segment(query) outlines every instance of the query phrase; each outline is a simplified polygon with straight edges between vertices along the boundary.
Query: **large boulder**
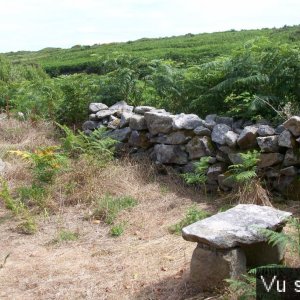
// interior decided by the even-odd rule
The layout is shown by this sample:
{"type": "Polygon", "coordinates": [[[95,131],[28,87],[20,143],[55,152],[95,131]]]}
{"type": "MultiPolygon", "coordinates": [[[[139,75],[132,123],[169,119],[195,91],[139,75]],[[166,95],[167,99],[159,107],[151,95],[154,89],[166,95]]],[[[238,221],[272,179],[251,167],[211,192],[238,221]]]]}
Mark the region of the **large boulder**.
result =
{"type": "Polygon", "coordinates": [[[129,121],[129,127],[133,130],[143,130],[147,129],[147,126],[145,118],[143,115],[133,114],[135,115],[132,115],[129,121]]]}
{"type": "Polygon", "coordinates": [[[186,146],[186,150],[189,154],[189,159],[193,160],[194,159],[200,158],[204,156],[213,156],[214,154],[214,148],[213,146],[210,138],[205,136],[201,137],[195,136],[186,146]]]}
{"type": "Polygon", "coordinates": [[[175,144],[173,145],[180,144],[184,144],[188,142],[191,138],[191,135],[189,134],[185,131],[175,131],[177,132],[173,132],[167,135],[163,134],[159,134],[158,136],[151,138],[151,142],[155,143],[166,144],[175,144]]]}
{"type": "Polygon", "coordinates": [[[248,149],[255,148],[257,145],[257,139],[256,141],[257,136],[257,132],[258,128],[255,126],[246,126],[241,133],[237,141],[237,143],[241,149],[248,149]]]}
{"type": "Polygon", "coordinates": [[[214,126],[211,137],[213,142],[215,142],[221,145],[225,145],[226,144],[225,137],[226,133],[232,129],[227,125],[225,124],[218,124],[214,126]]]}
{"type": "Polygon", "coordinates": [[[146,112],[144,116],[145,116],[146,123],[150,133],[153,135],[155,135],[159,133],[169,133],[171,132],[173,127],[172,128],[173,123],[174,115],[170,115],[169,113],[151,112],[146,112]]]}
{"type": "Polygon", "coordinates": [[[293,135],[297,137],[300,136],[300,117],[298,116],[294,116],[290,118],[290,119],[283,123],[283,126],[290,131],[293,135]]]}
{"type": "Polygon", "coordinates": [[[154,146],[153,158],[154,157],[156,161],[157,162],[163,164],[176,164],[183,165],[187,163],[188,161],[188,157],[187,153],[183,150],[184,148],[178,145],[170,145],[158,144],[154,146]]]}
{"type": "Polygon", "coordinates": [[[262,152],[278,152],[279,148],[278,141],[278,136],[276,135],[271,136],[259,137],[257,139],[257,142],[262,152]]]}
{"type": "Polygon", "coordinates": [[[260,168],[264,168],[273,166],[278,164],[282,162],[285,156],[279,153],[262,153],[260,156],[260,160],[258,165],[260,168]]]}
{"type": "Polygon", "coordinates": [[[243,163],[243,159],[241,153],[231,152],[232,153],[228,153],[228,157],[232,164],[241,164],[243,163]]]}
{"type": "Polygon", "coordinates": [[[287,148],[293,148],[295,145],[295,139],[289,130],[285,130],[279,135],[278,142],[279,146],[287,148]]]}
{"type": "Polygon", "coordinates": [[[202,124],[202,121],[197,115],[193,114],[187,114],[181,113],[183,114],[176,115],[173,120],[173,129],[178,130],[183,129],[190,130],[194,130],[194,129],[202,124]]]}
{"type": "Polygon", "coordinates": [[[101,110],[108,109],[108,106],[102,103],[90,103],[89,107],[89,111],[94,114],[95,114],[99,111],[101,110]]]}

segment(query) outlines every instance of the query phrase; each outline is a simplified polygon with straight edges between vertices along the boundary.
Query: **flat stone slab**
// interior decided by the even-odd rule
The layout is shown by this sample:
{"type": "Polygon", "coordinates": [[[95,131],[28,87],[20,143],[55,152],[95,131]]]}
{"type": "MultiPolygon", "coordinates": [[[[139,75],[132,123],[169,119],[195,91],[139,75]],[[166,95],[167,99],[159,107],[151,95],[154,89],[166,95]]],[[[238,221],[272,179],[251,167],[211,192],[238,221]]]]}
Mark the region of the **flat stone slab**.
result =
{"type": "Polygon", "coordinates": [[[232,248],[237,246],[246,245],[262,242],[267,240],[265,236],[258,232],[258,228],[274,230],[282,228],[286,222],[286,218],[292,215],[291,213],[278,210],[274,208],[266,206],[260,206],[252,204],[240,204],[235,207],[224,212],[215,215],[192,224],[182,229],[182,235],[185,240],[193,242],[203,243],[219,249],[225,249],[232,248]]]}

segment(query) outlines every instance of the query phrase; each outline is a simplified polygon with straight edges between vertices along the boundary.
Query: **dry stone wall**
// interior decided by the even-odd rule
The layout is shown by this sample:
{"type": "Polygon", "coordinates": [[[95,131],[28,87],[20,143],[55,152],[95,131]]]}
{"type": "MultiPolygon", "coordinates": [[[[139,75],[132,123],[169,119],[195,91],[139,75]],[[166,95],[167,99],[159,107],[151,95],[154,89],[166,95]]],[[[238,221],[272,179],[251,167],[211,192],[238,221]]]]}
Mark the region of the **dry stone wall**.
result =
{"type": "Polygon", "coordinates": [[[193,171],[194,163],[204,156],[212,156],[207,174],[208,178],[207,186],[208,190],[215,190],[219,188],[226,191],[231,189],[230,184],[224,182],[225,173],[229,165],[239,163],[241,159],[240,153],[253,149],[261,150],[259,166],[259,171],[265,179],[271,189],[283,193],[289,193],[294,196],[299,196],[300,187],[298,178],[300,174],[300,116],[294,116],[281,125],[273,128],[268,121],[253,122],[214,115],[208,115],[204,120],[194,114],[172,114],[164,110],[148,106],[140,106],[134,107],[129,105],[123,100],[110,107],[102,103],[91,103],[89,107],[89,120],[83,124],[83,129],[87,135],[97,128],[108,127],[107,135],[119,141],[119,148],[126,145],[132,155],[137,156],[147,155],[157,164],[172,165],[184,173],[193,171]]]}

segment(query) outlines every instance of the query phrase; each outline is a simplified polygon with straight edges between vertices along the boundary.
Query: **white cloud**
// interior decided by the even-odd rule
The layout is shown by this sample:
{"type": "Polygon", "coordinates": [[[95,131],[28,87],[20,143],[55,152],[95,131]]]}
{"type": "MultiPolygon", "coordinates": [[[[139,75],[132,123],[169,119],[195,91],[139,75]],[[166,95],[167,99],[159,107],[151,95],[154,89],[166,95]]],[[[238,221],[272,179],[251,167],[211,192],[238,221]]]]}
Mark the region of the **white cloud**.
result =
{"type": "Polygon", "coordinates": [[[259,0],[245,1],[229,0],[225,1],[217,0],[136,0],[21,0],[0,0],[0,52],[15,50],[37,50],[48,46],[63,47],[69,47],[75,44],[82,44],[132,40],[143,37],[158,37],[172,35],[218,31],[233,29],[243,29],[269,27],[278,27],[286,24],[290,25],[299,24],[300,0],[259,0]]]}

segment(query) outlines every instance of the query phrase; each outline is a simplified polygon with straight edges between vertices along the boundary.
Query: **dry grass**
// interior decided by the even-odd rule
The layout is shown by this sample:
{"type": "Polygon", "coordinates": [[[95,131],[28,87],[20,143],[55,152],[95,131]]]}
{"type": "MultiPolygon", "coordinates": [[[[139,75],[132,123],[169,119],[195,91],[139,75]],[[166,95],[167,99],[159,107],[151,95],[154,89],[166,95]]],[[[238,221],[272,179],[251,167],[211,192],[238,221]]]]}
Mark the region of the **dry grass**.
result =
{"type": "Polygon", "coordinates": [[[251,181],[243,186],[239,187],[238,190],[237,194],[235,195],[238,199],[238,202],[242,204],[253,204],[265,206],[273,206],[270,200],[269,195],[267,190],[262,187],[261,183],[257,180],[251,180],[251,181]]]}
{"type": "MultiPolygon", "coordinates": [[[[69,169],[58,176],[50,191],[50,198],[46,200],[51,204],[53,214],[47,215],[46,211],[38,217],[39,232],[32,236],[19,235],[15,230],[18,223],[0,203],[0,266],[8,253],[10,255],[0,271],[0,299],[7,299],[125,299],[168,299],[172,300],[187,299],[196,293],[188,281],[189,265],[195,244],[184,241],[180,236],[169,234],[168,227],[182,219],[188,207],[197,202],[198,207],[207,211],[216,212],[221,203],[212,199],[208,200],[196,190],[188,187],[170,170],[168,176],[158,175],[151,163],[146,161],[137,163],[127,159],[112,162],[105,170],[83,158],[71,162],[69,169]],[[94,208],[94,203],[106,194],[117,196],[130,196],[138,200],[138,205],[119,214],[118,221],[126,224],[124,234],[116,239],[109,235],[110,227],[90,217],[94,208]],[[79,235],[76,241],[53,244],[52,242],[62,230],[75,232],[79,235]]],[[[32,127],[29,123],[11,120],[0,122],[0,146],[4,145],[5,149],[14,149],[31,150],[38,146],[54,145],[58,142],[52,134],[53,129],[49,124],[41,123],[38,128],[32,127]]],[[[5,150],[0,155],[8,163],[4,175],[12,188],[30,183],[31,179],[26,164],[20,160],[5,154],[5,150]]],[[[200,294],[193,299],[205,299],[211,295],[200,294]]]]}
{"type": "MultiPolygon", "coordinates": [[[[68,171],[59,175],[51,188],[50,194],[54,215],[41,214],[37,219],[40,230],[33,236],[20,235],[15,230],[18,223],[0,203],[0,264],[6,255],[10,254],[4,266],[0,271],[0,299],[156,299],[183,299],[196,292],[188,284],[188,272],[191,255],[195,245],[185,241],[179,236],[169,234],[168,227],[182,219],[187,208],[195,201],[200,202],[198,206],[203,209],[214,209],[211,205],[204,203],[206,199],[192,189],[187,188],[176,175],[160,176],[149,162],[136,163],[127,159],[113,162],[104,169],[82,158],[72,162],[68,171]],[[125,234],[115,239],[108,234],[111,227],[90,218],[94,202],[107,193],[113,196],[130,196],[138,200],[137,206],[121,213],[118,217],[118,221],[125,222],[125,234]],[[51,243],[63,229],[78,233],[78,241],[55,244],[51,243]]],[[[51,133],[52,129],[49,124],[40,124],[40,128],[34,128],[29,123],[10,120],[1,122],[0,137],[6,150],[16,149],[31,150],[38,146],[52,145],[58,143],[51,133]]],[[[20,160],[6,155],[4,150],[2,158],[8,163],[4,175],[12,188],[31,183],[31,178],[26,164],[20,160]]]]}

